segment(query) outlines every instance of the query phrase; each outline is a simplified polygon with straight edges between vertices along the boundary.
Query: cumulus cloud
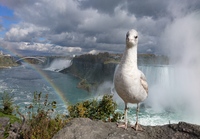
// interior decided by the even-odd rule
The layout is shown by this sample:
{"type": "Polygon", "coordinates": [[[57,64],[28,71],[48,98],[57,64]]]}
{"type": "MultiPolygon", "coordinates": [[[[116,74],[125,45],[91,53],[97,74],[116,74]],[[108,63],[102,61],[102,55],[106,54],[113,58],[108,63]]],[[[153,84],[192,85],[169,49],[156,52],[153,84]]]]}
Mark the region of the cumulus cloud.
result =
{"type": "Polygon", "coordinates": [[[6,32],[5,36],[5,40],[8,41],[15,42],[13,41],[18,42],[22,41],[24,42],[28,42],[37,41],[37,38],[41,37],[45,34],[44,33],[48,31],[48,28],[40,27],[36,26],[33,24],[24,23],[20,23],[20,24],[15,25],[7,32],[6,32]]]}
{"type": "MultiPolygon", "coordinates": [[[[183,16],[192,11],[198,10],[200,6],[200,2],[197,0],[192,1],[186,0],[175,2],[172,0],[167,1],[153,0],[148,2],[143,0],[139,1],[133,0],[112,0],[108,1],[104,0],[101,1],[97,0],[56,0],[58,1],[45,0],[25,1],[17,0],[13,1],[9,0],[6,1],[0,0],[1,4],[14,10],[14,14],[15,18],[19,19],[19,22],[11,26],[4,36],[4,42],[12,42],[13,47],[22,47],[18,44],[25,44],[22,42],[27,42],[31,43],[40,49],[42,48],[48,52],[49,44],[53,47],[57,48],[58,46],[64,50],[68,47],[71,48],[80,48],[82,53],[89,52],[93,50],[98,51],[105,51],[118,53],[123,51],[125,44],[125,34],[129,29],[134,28],[138,30],[139,34],[139,52],[143,53],[148,52],[157,53],[160,46],[159,39],[162,33],[167,26],[169,24],[176,18],[183,16]],[[41,43],[41,46],[35,45],[41,43]]],[[[26,49],[32,49],[33,46],[25,46],[26,49]]]]}
{"type": "Polygon", "coordinates": [[[75,54],[78,55],[82,53],[82,48],[78,47],[63,47],[58,45],[46,44],[42,43],[38,43],[20,42],[8,42],[1,39],[0,42],[0,44],[4,46],[4,50],[7,50],[6,53],[9,53],[13,55],[22,55],[20,54],[29,55],[50,55],[48,54],[55,55],[60,55],[58,54],[65,55],[71,55],[75,54]]]}

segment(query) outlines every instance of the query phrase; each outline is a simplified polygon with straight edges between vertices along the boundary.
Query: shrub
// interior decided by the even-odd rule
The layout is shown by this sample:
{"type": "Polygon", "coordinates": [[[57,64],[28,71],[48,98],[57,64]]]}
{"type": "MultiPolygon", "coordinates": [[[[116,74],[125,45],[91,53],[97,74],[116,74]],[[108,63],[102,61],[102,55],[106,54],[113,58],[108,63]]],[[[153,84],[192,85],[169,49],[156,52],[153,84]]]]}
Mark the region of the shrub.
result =
{"type": "Polygon", "coordinates": [[[5,114],[12,115],[12,114],[14,110],[13,103],[13,96],[8,94],[7,92],[4,92],[1,98],[2,98],[2,103],[3,107],[4,108],[0,109],[0,113],[1,112],[5,114]]]}
{"type": "Polygon", "coordinates": [[[113,100],[111,95],[104,95],[102,99],[103,100],[98,101],[94,99],[92,100],[87,100],[83,102],[68,106],[69,116],[73,118],[80,118],[78,117],[87,118],[101,120],[106,121],[110,121],[114,122],[120,120],[122,116],[122,114],[118,112],[115,112],[117,108],[117,105],[113,100]]]}
{"type": "Polygon", "coordinates": [[[28,124],[28,129],[27,129],[22,132],[24,139],[51,139],[55,133],[56,133],[65,125],[67,121],[65,117],[61,115],[53,115],[53,113],[56,107],[56,103],[55,101],[51,102],[48,102],[48,95],[47,93],[43,99],[41,91],[40,93],[34,92],[34,96],[33,103],[26,107],[28,110],[28,114],[29,118],[26,122],[27,126],[28,124]]]}

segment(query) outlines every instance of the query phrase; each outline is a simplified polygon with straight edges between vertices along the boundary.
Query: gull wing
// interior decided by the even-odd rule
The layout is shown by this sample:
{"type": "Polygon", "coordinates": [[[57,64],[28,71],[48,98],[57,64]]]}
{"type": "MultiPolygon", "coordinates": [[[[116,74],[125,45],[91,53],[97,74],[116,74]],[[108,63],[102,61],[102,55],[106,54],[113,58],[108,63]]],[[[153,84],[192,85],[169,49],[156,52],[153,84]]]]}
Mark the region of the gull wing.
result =
{"type": "Polygon", "coordinates": [[[141,74],[140,79],[141,84],[146,91],[147,95],[148,93],[148,84],[146,80],[146,78],[143,72],[141,71],[140,70],[141,74]]]}

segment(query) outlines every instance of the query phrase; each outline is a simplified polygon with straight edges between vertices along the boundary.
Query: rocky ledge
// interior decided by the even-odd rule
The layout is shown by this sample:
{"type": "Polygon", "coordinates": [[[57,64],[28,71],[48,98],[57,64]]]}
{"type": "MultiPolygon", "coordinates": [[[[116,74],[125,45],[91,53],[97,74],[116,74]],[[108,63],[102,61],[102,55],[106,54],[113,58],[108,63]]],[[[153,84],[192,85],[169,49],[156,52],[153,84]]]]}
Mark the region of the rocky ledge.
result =
{"type": "Polygon", "coordinates": [[[61,130],[52,138],[55,139],[192,139],[196,139],[200,138],[200,126],[187,123],[183,122],[179,122],[178,124],[171,124],[160,126],[143,126],[141,127],[145,130],[143,131],[136,131],[129,126],[127,130],[120,128],[118,128],[116,123],[107,123],[100,121],[93,121],[89,119],[85,118],[77,118],[79,119],[74,119],[71,121],[61,130]]]}

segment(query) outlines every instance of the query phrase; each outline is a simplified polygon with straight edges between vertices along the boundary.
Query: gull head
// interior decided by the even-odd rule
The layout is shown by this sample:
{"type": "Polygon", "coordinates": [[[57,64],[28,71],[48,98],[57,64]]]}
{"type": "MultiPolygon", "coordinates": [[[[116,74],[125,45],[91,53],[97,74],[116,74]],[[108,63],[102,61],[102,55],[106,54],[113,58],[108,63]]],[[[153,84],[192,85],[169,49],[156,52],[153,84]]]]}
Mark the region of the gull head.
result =
{"type": "Polygon", "coordinates": [[[133,47],[137,46],[138,42],[138,34],[136,30],[132,29],[131,30],[127,32],[126,37],[126,47],[130,48],[133,47]]]}

